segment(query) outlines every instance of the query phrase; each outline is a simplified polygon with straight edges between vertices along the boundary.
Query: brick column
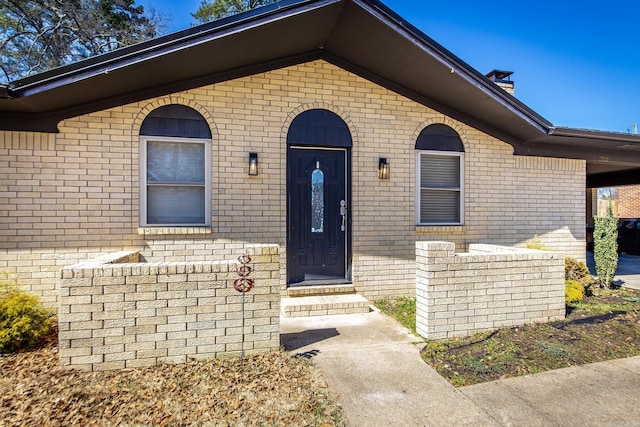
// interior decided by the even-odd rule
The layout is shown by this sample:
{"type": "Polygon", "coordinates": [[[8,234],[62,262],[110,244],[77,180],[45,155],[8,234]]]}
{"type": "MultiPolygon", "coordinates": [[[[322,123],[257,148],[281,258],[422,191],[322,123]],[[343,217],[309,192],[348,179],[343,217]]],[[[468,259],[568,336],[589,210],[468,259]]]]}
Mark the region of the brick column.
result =
{"type": "Polygon", "coordinates": [[[435,317],[434,304],[445,304],[446,309],[447,290],[437,290],[438,285],[446,285],[449,276],[448,265],[453,262],[455,251],[455,243],[433,241],[435,242],[416,242],[416,330],[420,335],[433,339],[446,338],[447,328],[453,328],[453,325],[447,325],[447,318],[441,319],[435,317]]]}

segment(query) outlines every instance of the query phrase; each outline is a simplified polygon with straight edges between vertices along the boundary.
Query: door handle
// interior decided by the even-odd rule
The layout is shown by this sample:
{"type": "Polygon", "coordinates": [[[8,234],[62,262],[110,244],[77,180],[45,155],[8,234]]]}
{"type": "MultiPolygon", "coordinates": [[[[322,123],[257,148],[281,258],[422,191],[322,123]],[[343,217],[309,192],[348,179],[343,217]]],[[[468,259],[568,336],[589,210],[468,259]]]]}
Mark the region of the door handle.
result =
{"type": "Polygon", "coordinates": [[[341,219],[341,231],[345,232],[346,228],[346,217],[347,213],[346,202],[345,200],[341,200],[340,203],[340,207],[339,211],[342,218],[341,219]]]}

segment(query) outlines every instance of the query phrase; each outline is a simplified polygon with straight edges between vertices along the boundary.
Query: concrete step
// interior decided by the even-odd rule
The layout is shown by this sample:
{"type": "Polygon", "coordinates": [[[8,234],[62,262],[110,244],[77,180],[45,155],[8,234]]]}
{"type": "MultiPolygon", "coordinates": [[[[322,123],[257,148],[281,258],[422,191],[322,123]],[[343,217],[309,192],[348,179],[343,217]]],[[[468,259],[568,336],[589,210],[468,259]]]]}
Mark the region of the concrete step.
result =
{"type": "Polygon", "coordinates": [[[365,313],[370,311],[368,300],[357,294],[336,294],[330,295],[292,297],[284,297],[281,301],[281,312],[284,317],[300,317],[330,315],[346,314],[365,313]]]}
{"type": "Polygon", "coordinates": [[[355,294],[356,290],[352,284],[338,284],[334,285],[326,285],[304,286],[290,286],[287,291],[290,297],[317,296],[344,294],[355,294]]]}

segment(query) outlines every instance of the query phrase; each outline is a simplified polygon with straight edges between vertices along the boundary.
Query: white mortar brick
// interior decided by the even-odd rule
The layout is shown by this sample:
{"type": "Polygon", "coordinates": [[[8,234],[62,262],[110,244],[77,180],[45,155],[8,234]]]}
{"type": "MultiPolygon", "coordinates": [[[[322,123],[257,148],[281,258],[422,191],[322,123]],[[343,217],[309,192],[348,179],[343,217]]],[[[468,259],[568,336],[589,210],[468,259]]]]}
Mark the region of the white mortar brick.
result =
{"type": "Polygon", "coordinates": [[[565,271],[560,254],[486,245],[470,245],[471,251],[478,250],[491,255],[476,256],[472,253],[454,254],[454,245],[440,242],[416,242],[417,262],[416,282],[417,310],[417,332],[430,339],[438,339],[456,336],[466,336],[478,331],[494,329],[505,326],[519,326],[531,321],[542,322],[564,317],[564,281],[561,274],[557,274],[558,280],[543,279],[541,274],[526,274],[534,270],[565,271]],[[441,280],[450,275],[452,268],[457,277],[441,280]],[[464,272],[474,272],[473,278],[467,276],[464,272]],[[432,271],[434,275],[424,275],[423,271],[432,271]],[[483,290],[479,296],[475,291],[478,287],[483,290]],[[434,294],[448,296],[436,298],[434,294]],[[448,253],[442,253],[446,247],[448,253]]]}
{"type": "MultiPolygon", "coordinates": [[[[92,261],[91,270],[83,269],[83,265],[68,268],[62,278],[61,307],[70,309],[60,311],[60,360],[67,365],[86,370],[104,370],[113,367],[135,367],[205,355],[214,356],[235,354],[243,337],[246,350],[271,349],[279,347],[279,281],[255,279],[264,291],[260,302],[253,302],[253,295],[242,296],[227,291],[236,277],[225,273],[226,281],[220,281],[219,274],[205,273],[214,270],[230,270],[231,263],[198,262],[177,264],[155,263],[122,264],[115,266],[104,264],[104,270],[98,261],[92,261]],[[102,292],[121,286],[93,286],[93,280],[109,277],[115,272],[122,275],[117,283],[128,283],[128,292],[106,295],[102,292]],[[169,284],[179,282],[170,279],[170,270],[182,276],[184,290],[166,290],[169,284]],[[244,338],[241,326],[243,320],[239,311],[243,298],[246,302],[244,338]],[[212,293],[212,298],[189,298],[191,292],[212,293]],[[73,359],[77,356],[92,356],[105,354],[105,359],[93,358],[73,359]],[[254,323],[270,329],[257,330],[254,323]],[[158,281],[158,275],[163,275],[163,282],[158,281]],[[96,300],[113,302],[90,303],[96,300]],[[217,305],[224,308],[217,314],[217,305]],[[215,296],[218,291],[225,295],[220,297],[215,296]],[[189,281],[191,275],[199,281],[189,281]],[[77,276],[87,277],[78,282],[77,276]],[[257,343],[251,340],[269,340],[257,343]],[[211,305],[202,307],[203,301],[211,305]],[[119,353],[114,358],[110,352],[119,353]],[[170,308],[169,303],[178,305],[170,308]],[[227,305],[227,301],[237,303],[227,305]]],[[[266,250],[273,253],[274,247],[259,248],[253,245],[252,250],[266,250]]],[[[269,256],[261,260],[279,260],[278,256],[269,256]]],[[[131,254],[121,260],[134,259],[135,254],[131,254]]],[[[276,264],[272,271],[281,271],[276,264]]]]}
{"type": "MultiPolygon", "coordinates": [[[[363,295],[411,296],[414,292],[413,279],[413,242],[448,237],[462,250],[468,240],[507,245],[522,245],[536,233],[546,246],[584,260],[584,228],[585,166],[583,161],[513,156],[510,146],[492,137],[325,62],[319,60],[114,108],[62,121],[59,135],[0,131],[0,162],[5,161],[9,172],[0,182],[5,208],[15,216],[6,218],[15,228],[3,226],[0,265],[20,271],[21,285],[42,297],[48,305],[56,304],[55,272],[43,278],[38,270],[69,265],[105,251],[131,248],[144,249],[147,261],[187,261],[197,257],[232,253],[246,242],[279,244],[285,248],[284,160],[286,128],[295,114],[310,108],[326,108],[336,112],[349,124],[353,139],[353,262],[354,284],[363,295]],[[206,117],[213,131],[213,215],[209,235],[198,235],[200,229],[192,226],[182,235],[174,233],[181,228],[165,227],[172,236],[138,234],[138,129],[145,115],[155,107],[176,102],[194,107],[206,117]],[[432,123],[444,123],[456,129],[465,144],[465,225],[454,227],[415,227],[413,215],[415,206],[414,147],[418,131],[432,123]],[[378,181],[371,163],[382,154],[392,160],[391,180],[378,181]],[[262,170],[257,180],[245,175],[246,151],[259,151],[262,170]],[[250,200],[242,200],[231,195],[236,188],[251,194],[250,200]],[[33,223],[18,223],[17,217],[36,219],[33,223]],[[246,229],[257,222],[262,225],[260,231],[246,229]],[[19,186],[13,176],[23,176],[19,186]],[[568,210],[566,200],[575,201],[568,210]]],[[[287,278],[283,266],[277,278],[287,278]]]]}

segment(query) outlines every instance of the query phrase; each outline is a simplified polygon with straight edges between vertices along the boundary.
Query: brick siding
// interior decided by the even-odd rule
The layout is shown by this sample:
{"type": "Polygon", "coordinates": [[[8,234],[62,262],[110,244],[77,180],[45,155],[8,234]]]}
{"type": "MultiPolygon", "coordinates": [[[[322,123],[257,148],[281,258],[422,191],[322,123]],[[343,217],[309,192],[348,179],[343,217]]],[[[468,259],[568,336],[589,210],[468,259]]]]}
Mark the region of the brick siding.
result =
{"type": "Polygon", "coordinates": [[[618,216],[621,218],[640,218],[640,184],[635,186],[626,186],[618,187],[618,216]]]}
{"type": "MultiPolygon", "coordinates": [[[[286,259],[286,133],[291,122],[301,111],[323,107],[340,115],[352,133],[352,211],[353,282],[357,290],[369,299],[415,295],[415,241],[449,239],[461,250],[471,242],[521,246],[536,234],[546,246],[584,260],[585,220],[585,161],[513,156],[513,148],[502,141],[328,63],[319,60],[66,119],[59,124],[59,134],[0,131],[0,271],[16,276],[25,288],[42,297],[50,307],[58,304],[59,269],[110,251],[135,250],[148,262],[181,262],[223,257],[248,244],[277,244],[286,259]],[[212,226],[203,228],[139,229],[139,131],[143,120],[154,108],[173,103],[188,105],[202,114],[212,129],[212,226]],[[463,227],[423,227],[415,225],[415,142],[422,128],[432,123],[443,123],[458,131],[465,148],[465,208],[463,227]],[[259,152],[259,176],[246,175],[248,152],[259,152]],[[377,179],[378,157],[386,157],[390,164],[390,180],[377,179]]],[[[286,263],[282,263],[280,287],[285,290],[286,263]]]]}

